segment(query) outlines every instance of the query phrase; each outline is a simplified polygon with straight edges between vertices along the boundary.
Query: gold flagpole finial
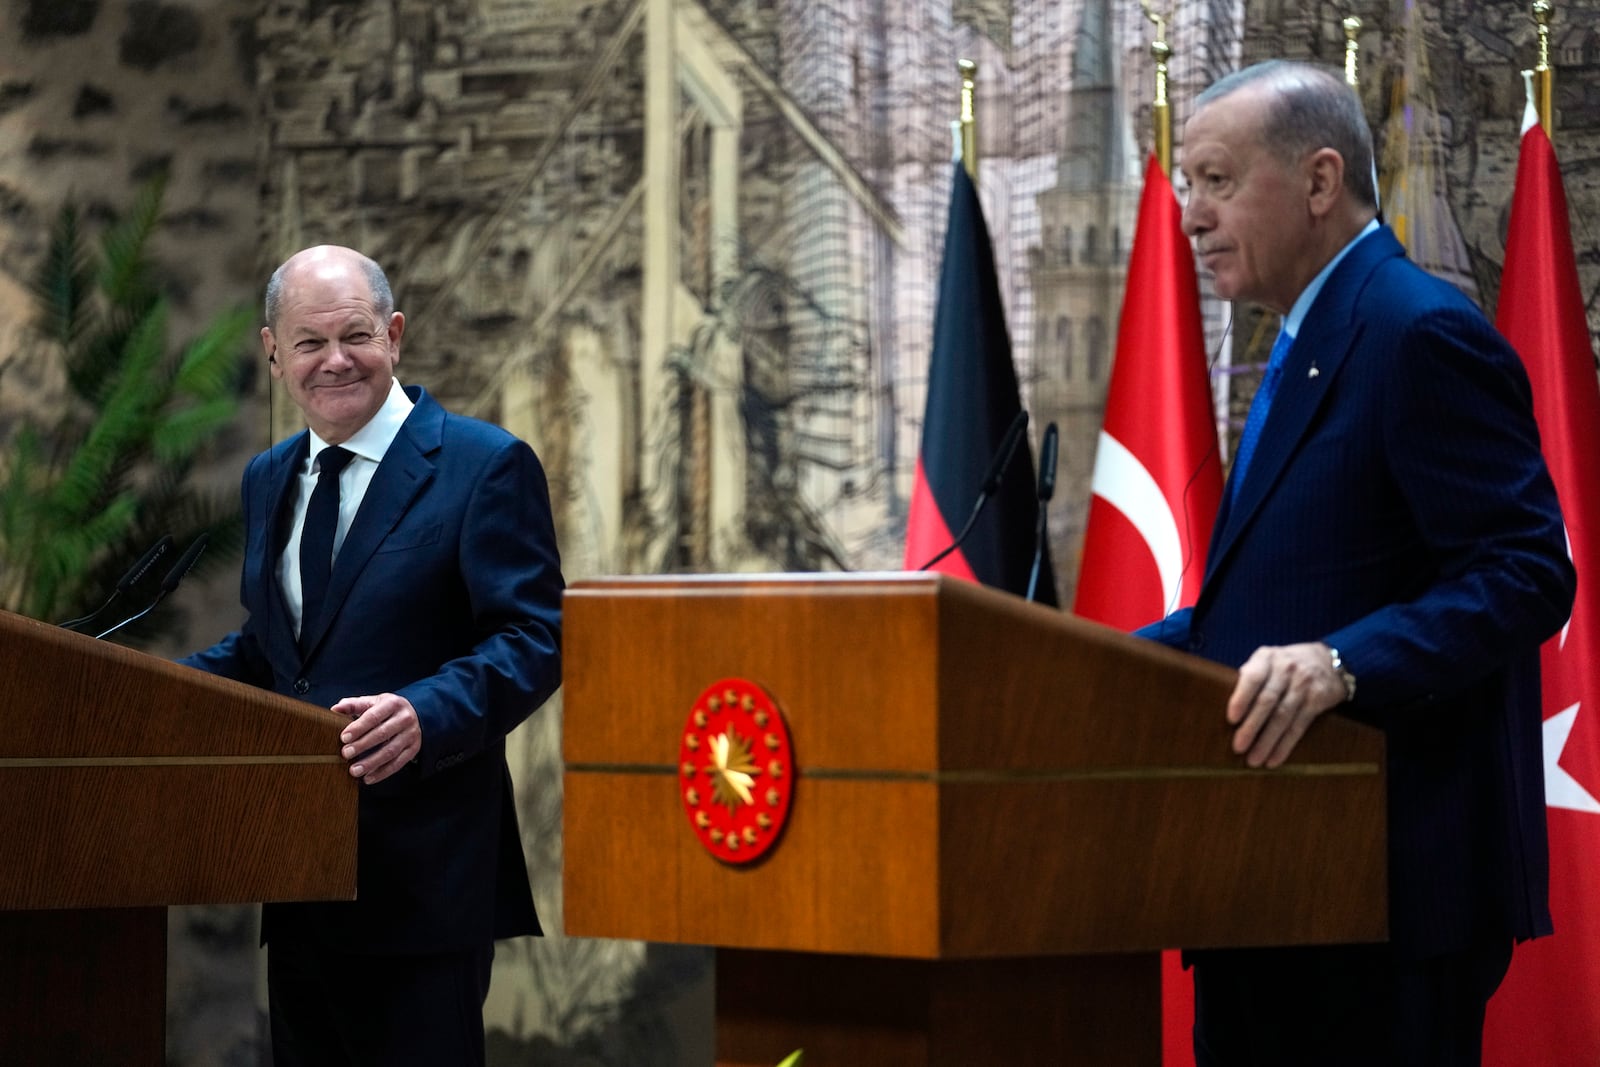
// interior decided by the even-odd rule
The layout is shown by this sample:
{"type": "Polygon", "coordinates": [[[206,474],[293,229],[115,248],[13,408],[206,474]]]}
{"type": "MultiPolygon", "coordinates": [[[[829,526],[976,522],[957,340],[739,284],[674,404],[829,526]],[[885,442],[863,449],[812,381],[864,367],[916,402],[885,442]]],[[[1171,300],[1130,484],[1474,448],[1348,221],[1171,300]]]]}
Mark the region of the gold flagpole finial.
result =
{"type": "Polygon", "coordinates": [[[1149,48],[1156,64],[1155,77],[1155,94],[1152,112],[1154,131],[1155,153],[1161,170],[1170,177],[1172,162],[1172,132],[1170,103],[1168,97],[1168,62],[1173,51],[1165,39],[1167,19],[1152,9],[1149,0],[1141,0],[1141,6],[1145,15],[1156,27],[1155,39],[1149,48]]]}
{"type": "Polygon", "coordinates": [[[1538,62],[1534,70],[1534,98],[1539,120],[1547,135],[1553,139],[1553,71],[1549,62],[1549,24],[1553,16],[1553,5],[1547,0],[1534,0],[1531,6],[1531,15],[1537,26],[1538,40],[1538,62]]]}
{"type": "Polygon", "coordinates": [[[1342,24],[1346,39],[1345,54],[1345,79],[1352,88],[1359,88],[1358,69],[1359,42],[1358,37],[1362,24],[1358,17],[1350,16],[1343,19],[1342,24]]]}
{"type": "Polygon", "coordinates": [[[960,59],[957,64],[961,82],[960,113],[959,117],[962,163],[975,185],[978,180],[978,152],[975,110],[975,82],[977,74],[976,62],[968,59],[960,59]]]}

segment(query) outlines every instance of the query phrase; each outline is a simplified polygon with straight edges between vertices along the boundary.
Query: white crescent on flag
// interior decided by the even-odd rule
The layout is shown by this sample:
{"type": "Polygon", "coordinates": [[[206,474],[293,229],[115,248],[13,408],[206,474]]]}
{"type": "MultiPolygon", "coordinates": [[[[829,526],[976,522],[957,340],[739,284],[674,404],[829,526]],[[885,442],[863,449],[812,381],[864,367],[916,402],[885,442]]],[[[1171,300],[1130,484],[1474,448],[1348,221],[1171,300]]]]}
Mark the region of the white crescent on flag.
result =
{"type": "Polygon", "coordinates": [[[1122,513],[1138,532],[1156,562],[1161,586],[1164,610],[1170,611],[1177,605],[1183,565],[1183,551],[1177,520],[1160,486],[1142,462],[1113,436],[1101,430],[1091,485],[1092,492],[1122,513]]]}

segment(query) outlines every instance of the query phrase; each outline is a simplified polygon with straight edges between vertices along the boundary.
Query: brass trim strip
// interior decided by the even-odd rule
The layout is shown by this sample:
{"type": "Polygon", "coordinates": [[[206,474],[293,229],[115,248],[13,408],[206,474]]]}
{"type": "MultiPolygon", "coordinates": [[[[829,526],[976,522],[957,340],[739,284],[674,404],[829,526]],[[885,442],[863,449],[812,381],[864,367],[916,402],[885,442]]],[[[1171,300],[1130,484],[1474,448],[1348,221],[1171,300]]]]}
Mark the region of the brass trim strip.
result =
{"type": "Polygon", "coordinates": [[[299,765],[345,762],[338,754],[325,755],[253,756],[159,756],[137,757],[60,757],[0,758],[0,770],[14,769],[93,767],[223,766],[250,765],[299,765]]]}
{"type": "MultiPolygon", "coordinates": [[[[977,784],[1083,781],[1221,779],[1260,777],[1300,778],[1313,777],[1366,777],[1379,775],[1380,767],[1375,762],[1290,765],[1271,770],[1243,768],[1171,767],[1113,767],[1070,770],[964,771],[926,772],[797,767],[794,774],[798,777],[822,780],[902,782],[922,782],[938,784],[977,784]]],[[[678,765],[612,763],[568,763],[565,768],[568,772],[676,776],[679,772],[678,765]]]]}

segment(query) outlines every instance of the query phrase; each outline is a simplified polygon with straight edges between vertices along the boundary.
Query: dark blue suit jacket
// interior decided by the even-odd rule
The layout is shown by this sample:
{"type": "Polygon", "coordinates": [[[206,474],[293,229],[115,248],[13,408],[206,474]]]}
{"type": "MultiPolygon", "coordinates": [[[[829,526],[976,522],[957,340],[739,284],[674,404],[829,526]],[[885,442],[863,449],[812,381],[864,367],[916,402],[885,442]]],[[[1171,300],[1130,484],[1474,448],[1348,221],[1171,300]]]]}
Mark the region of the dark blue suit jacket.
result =
{"type": "Polygon", "coordinates": [[[1556,496],[1542,460],[1526,377],[1516,354],[1469,300],[1409,262],[1386,227],[1359,242],[1333,271],[1302,325],[1244,482],[1225,491],[1196,604],[1139,633],[1231,666],[1240,666],[1258,646],[1321,640],[1338,650],[1359,681],[1356,700],[1340,710],[1385,730],[1388,754],[1391,939],[1398,950],[1415,957],[1450,951],[1481,937],[1530,937],[1550,932],[1537,647],[1567,619],[1575,585],[1556,496]]]}
{"type": "Polygon", "coordinates": [[[242,480],[247,539],[240,594],[249,617],[240,630],[182,662],[327,707],[344,697],[393,691],[409,699],[419,715],[423,744],[416,762],[382,783],[361,787],[357,902],[267,905],[263,938],[306,938],[349,951],[379,953],[452,951],[486,944],[492,938],[538,932],[504,754],[504,737],[555,692],[560,682],[560,599],[563,587],[545,477],[532,449],[498,427],[448,413],[420,388],[406,390],[416,403],[373,477],[333,567],[323,618],[305,621],[309,652],[301,656],[275,572],[292,518],[292,485],[306,457],[309,435],[302,433],[253,458],[242,480]]]}

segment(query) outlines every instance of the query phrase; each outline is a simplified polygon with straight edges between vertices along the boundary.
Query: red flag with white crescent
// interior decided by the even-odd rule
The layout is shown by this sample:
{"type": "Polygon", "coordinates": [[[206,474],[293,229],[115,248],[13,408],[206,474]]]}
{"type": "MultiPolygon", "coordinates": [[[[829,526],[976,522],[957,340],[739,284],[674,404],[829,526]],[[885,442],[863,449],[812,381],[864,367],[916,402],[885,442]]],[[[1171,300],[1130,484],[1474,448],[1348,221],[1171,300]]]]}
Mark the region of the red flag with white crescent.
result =
{"type": "MultiPolygon", "coordinates": [[[[1221,497],[1222,479],[1193,252],[1181,229],[1181,211],[1169,179],[1152,155],[1147,166],[1119,326],[1117,346],[1092,481],[1093,490],[1074,612],[1128,631],[1195,602],[1204,569],[1204,557],[1221,497]]],[[[1163,1048],[1167,1066],[1192,1065],[1193,987],[1174,950],[1163,954],[1163,1048]]]]}
{"type": "Polygon", "coordinates": [[[1194,602],[1203,573],[1204,555],[1221,495],[1222,481],[1193,254],[1180,225],[1181,212],[1169,180],[1152,155],[1148,163],[1119,326],[1117,346],[1093,476],[1091,502],[1074,611],[1078,614],[1128,631],[1194,602]]]}
{"type": "Polygon", "coordinates": [[[1558,163],[1548,136],[1536,120],[1524,125],[1498,306],[1497,326],[1521,355],[1531,382],[1544,455],[1558,493],[1579,585],[1569,623],[1545,644],[1542,655],[1545,781],[1551,864],[1550,904],[1556,933],[1517,947],[1509,975],[1489,1005],[1483,1062],[1490,1067],[1520,1067],[1532,1064],[1600,1064],[1600,748],[1600,484],[1593,473],[1600,456],[1600,386],[1573,251],[1567,202],[1558,163]]]}

